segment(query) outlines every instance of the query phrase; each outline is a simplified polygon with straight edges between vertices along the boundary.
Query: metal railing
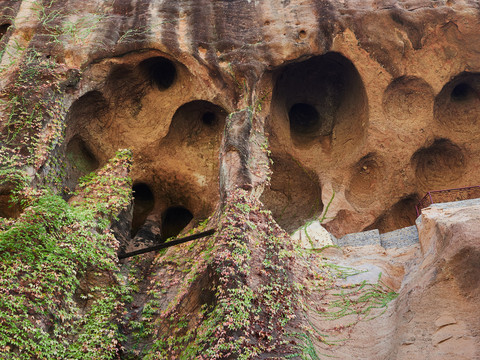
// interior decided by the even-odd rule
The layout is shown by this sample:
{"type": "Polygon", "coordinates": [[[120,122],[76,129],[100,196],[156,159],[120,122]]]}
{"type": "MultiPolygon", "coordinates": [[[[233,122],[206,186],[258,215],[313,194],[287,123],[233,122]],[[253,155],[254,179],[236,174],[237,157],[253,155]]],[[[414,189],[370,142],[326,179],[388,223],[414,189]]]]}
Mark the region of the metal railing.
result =
{"type": "Polygon", "coordinates": [[[450,189],[430,191],[422,198],[416,206],[417,217],[421,215],[421,210],[435,203],[451,202],[472,199],[476,198],[480,198],[480,186],[470,186],[472,187],[467,187],[450,189]]]}

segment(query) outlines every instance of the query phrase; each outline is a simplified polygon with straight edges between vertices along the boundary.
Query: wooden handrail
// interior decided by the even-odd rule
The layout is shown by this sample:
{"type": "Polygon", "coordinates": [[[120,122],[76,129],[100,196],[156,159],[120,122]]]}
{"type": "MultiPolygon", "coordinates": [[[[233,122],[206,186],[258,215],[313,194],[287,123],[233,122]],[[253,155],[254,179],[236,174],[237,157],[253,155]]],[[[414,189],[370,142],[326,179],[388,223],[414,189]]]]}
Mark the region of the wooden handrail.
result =
{"type": "Polygon", "coordinates": [[[216,231],[216,229],[211,229],[206,231],[192,235],[166,242],[165,243],[146,248],[127,253],[117,255],[119,259],[123,259],[142,254],[149,252],[156,251],[176,245],[187,242],[204,237],[214,234],[216,231]]]}

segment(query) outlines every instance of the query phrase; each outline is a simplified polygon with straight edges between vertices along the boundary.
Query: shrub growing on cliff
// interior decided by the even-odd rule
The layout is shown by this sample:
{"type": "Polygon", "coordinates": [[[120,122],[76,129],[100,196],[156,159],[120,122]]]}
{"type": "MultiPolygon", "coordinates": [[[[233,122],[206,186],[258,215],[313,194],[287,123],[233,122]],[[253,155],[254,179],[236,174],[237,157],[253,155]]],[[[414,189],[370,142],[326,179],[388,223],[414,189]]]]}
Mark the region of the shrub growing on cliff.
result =
{"type": "Polygon", "coordinates": [[[101,218],[109,218],[130,201],[130,179],[121,173],[128,174],[130,153],[121,151],[99,174],[84,185],[82,200],[72,206],[59,197],[45,191],[37,198],[32,198],[30,204],[18,219],[9,221],[0,233],[0,358],[5,359],[110,359],[117,357],[119,346],[119,337],[114,319],[121,310],[121,299],[125,292],[117,278],[116,250],[119,245],[107,226],[107,222],[98,223],[101,218]],[[95,282],[95,277],[101,277],[95,288],[79,291],[79,284],[88,273],[90,282],[95,282]]]}

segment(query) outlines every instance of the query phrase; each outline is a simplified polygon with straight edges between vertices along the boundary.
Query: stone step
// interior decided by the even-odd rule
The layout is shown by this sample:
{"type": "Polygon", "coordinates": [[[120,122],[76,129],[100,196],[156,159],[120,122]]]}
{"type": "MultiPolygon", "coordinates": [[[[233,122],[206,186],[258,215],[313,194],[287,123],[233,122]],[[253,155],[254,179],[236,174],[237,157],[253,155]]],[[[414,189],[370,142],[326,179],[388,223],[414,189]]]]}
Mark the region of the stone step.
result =
{"type": "Polygon", "coordinates": [[[376,245],[381,246],[380,234],[378,228],[373,230],[356,233],[348,234],[336,240],[336,245],[343,247],[348,246],[359,246],[372,245],[376,245]]]}
{"type": "Polygon", "coordinates": [[[384,234],[380,234],[378,229],[355,233],[348,234],[338,239],[327,231],[318,221],[309,224],[299,229],[291,235],[293,240],[299,243],[303,248],[312,249],[319,249],[325,246],[332,245],[336,245],[341,247],[352,246],[362,246],[373,245],[385,247],[384,249],[409,247],[419,242],[418,232],[416,226],[412,226],[392,231],[384,234]]]}
{"type": "Polygon", "coordinates": [[[380,234],[378,229],[375,229],[363,232],[348,234],[338,239],[334,239],[334,243],[340,247],[351,246],[357,246],[376,245],[384,247],[385,249],[394,248],[399,248],[411,246],[419,242],[418,233],[416,226],[412,226],[381,234],[380,234]]]}
{"type": "Polygon", "coordinates": [[[397,248],[408,247],[420,242],[419,241],[419,237],[417,227],[414,225],[386,233],[380,235],[381,246],[386,249],[393,248],[397,248]]]}

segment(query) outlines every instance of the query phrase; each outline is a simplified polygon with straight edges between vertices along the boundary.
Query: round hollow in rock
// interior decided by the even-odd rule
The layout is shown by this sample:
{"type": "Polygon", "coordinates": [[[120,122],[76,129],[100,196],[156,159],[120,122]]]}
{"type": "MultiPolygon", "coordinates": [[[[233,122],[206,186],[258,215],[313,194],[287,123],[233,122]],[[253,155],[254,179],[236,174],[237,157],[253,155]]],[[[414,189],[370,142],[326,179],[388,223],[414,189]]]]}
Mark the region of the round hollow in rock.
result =
{"type": "Polygon", "coordinates": [[[201,119],[202,123],[208,126],[214,126],[217,120],[217,117],[214,111],[207,111],[202,115],[201,119]]]}
{"type": "Polygon", "coordinates": [[[354,146],[362,140],[368,120],[368,109],[366,92],[361,77],[351,61],[339,53],[332,52],[321,56],[317,56],[304,61],[287,65],[277,71],[271,106],[271,119],[273,128],[288,128],[287,132],[295,146],[299,147],[310,146],[317,140],[324,141],[335,132],[335,141],[340,144],[350,144],[354,146]]]}
{"type": "Polygon", "coordinates": [[[401,122],[402,127],[413,125],[419,120],[428,120],[432,117],[434,98],[433,89],[427,82],[420,78],[413,76],[403,76],[393,80],[388,86],[383,95],[383,109],[386,116],[389,120],[401,122]]]}
{"type": "Polygon", "coordinates": [[[321,215],[323,209],[323,205],[321,197],[321,187],[316,174],[312,171],[305,168],[298,162],[287,155],[281,157],[273,156],[272,174],[270,187],[266,189],[262,195],[261,200],[267,209],[271,210],[274,218],[278,224],[288,232],[292,232],[310,220],[317,218],[321,215]]]}
{"type": "Polygon", "coordinates": [[[174,206],[169,208],[163,213],[162,217],[161,236],[162,240],[167,240],[168,238],[177,236],[190,222],[193,218],[193,214],[189,210],[184,207],[180,206],[174,206]]]}
{"type": "Polygon", "coordinates": [[[168,141],[172,141],[195,145],[199,153],[202,146],[211,146],[212,143],[216,143],[216,151],[219,148],[221,132],[223,129],[227,113],[223,108],[208,101],[202,100],[195,100],[179,107],[173,117],[166,139],[168,141]],[[212,142],[214,137],[217,141],[212,142]]]}
{"type": "Polygon", "coordinates": [[[135,235],[142,226],[145,223],[146,219],[153,209],[155,204],[154,196],[150,188],[147,184],[143,183],[138,183],[133,185],[132,189],[133,193],[133,216],[132,221],[131,236],[134,237],[135,235]]]}
{"type": "Polygon", "coordinates": [[[369,205],[376,200],[375,192],[376,194],[377,187],[382,179],[383,167],[377,155],[373,153],[369,153],[360,159],[353,167],[350,183],[345,195],[348,201],[358,205],[369,205]]]}
{"type": "Polygon", "coordinates": [[[0,41],[2,38],[6,33],[11,25],[10,23],[7,23],[0,25],[0,41]]]}
{"type": "Polygon", "coordinates": [[[379,216],[373,223],[364,229],[364,231],[378,229],[380,233],[384,233],[410,226],[415,225],[415,223],[417,216],[415,207],[420,199],[417,194],[411,194],[401,199],[393,205],[386,211],[379,216]]]}
{"type": "Polygon", "coordinates": [[[435,99],[434,112],[435,119],[442,125],[449,129],[453,129],[457,132],[461,132],[465,133],[474,134],[479,132],[478,119],[478,115],[480,112],[480,73],[470,73],[464,72],[456,77],[445,85],[435,99]]]}
{"type": "Polygon", "coordinates": [[[67,116],[70,130],[77,128],[82,129],[88,124],[88,122],[95,118],[101,117],[107,113],[109,109],[109,104],[101,92],[97,90],[88,92],[76,100],[71,106],[67,116]]]}
{"type": "Polygon", "coordinates": [[[173,62],[166,58],[162,57],[153,57],[144,60],[139,63],[138,67],[145,78],[152,86],[156,86],[160,90],[165,90],[172,86],[177,76],[177,71],[175,66],[173,62]]]}
{"type": "Polygon", "coordinates": [[[85,142],[80,136],[76,135],[68,142],[66,150],[66,156],[68,161],[73,168],[80,173],[85,174],[89,173],[95,170],[99,167],[99,162],[88,146],[85,142]]]}
{"type": "Polygon", "coordinates": [[[461,185],[456,182],[461,178],[465,171],[466,165],[466,160],[461,148],[446,138],[435,139],[431,145],[421,148],[414,153],[411,159],[411,163],[415,170],[416,177],[420,184],[425,187],[425,190],[439,190],[448,187],[457,187],[461,185]]]}
{"type": "Polygon", "coordinates": [[[307,134],[318,131],[321,124],[320,119],[319,113],[312,105],[303,103],[295,103],[290,109],[288,113],[290,124],[290,128],[291,132],[301,134],[307,134]]]}
{"type": "Polygon", "coordinates": [[[465,83],[460,83],[454,87],[451,93],[451,100],[454,101],[465,101],[473,99],[476,97],[476,92],[469,84],[465,83]]]}

